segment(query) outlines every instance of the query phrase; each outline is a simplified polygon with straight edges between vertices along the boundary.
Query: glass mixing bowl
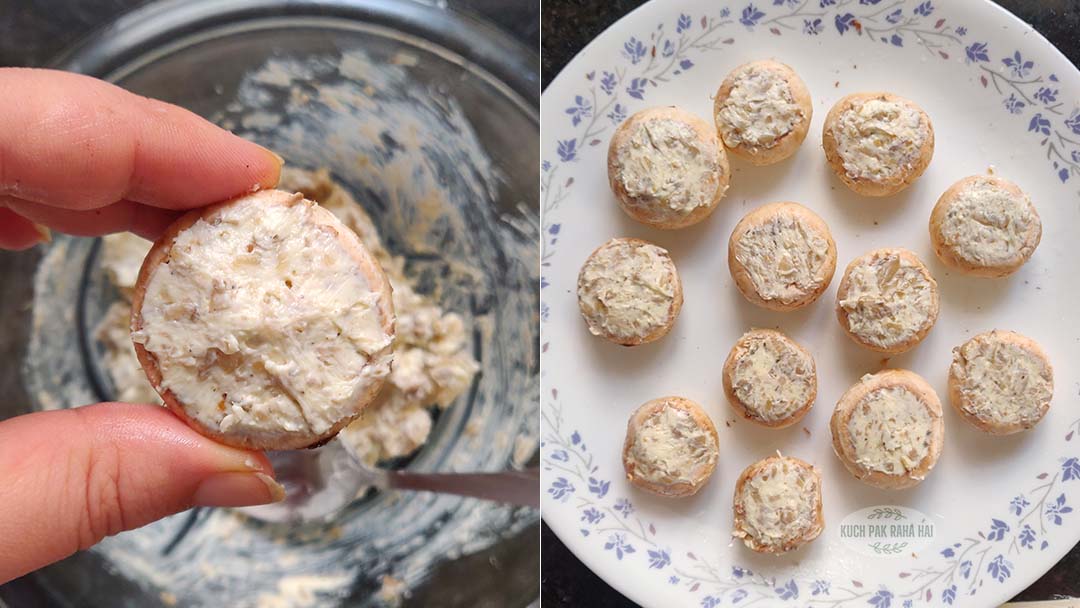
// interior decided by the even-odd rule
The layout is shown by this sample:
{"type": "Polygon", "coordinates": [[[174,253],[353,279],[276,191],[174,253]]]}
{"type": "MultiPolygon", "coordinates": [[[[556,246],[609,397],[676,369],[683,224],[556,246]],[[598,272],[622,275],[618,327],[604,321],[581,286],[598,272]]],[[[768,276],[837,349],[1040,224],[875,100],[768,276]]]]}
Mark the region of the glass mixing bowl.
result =
{"type": "MultiPolygon", "coordinates": [[[[539,92],[536,56],[490,26],[454,11],[413,2],[177,1],[147,5],[85,41],[61,60],[58,67],[102,77],[135,92],[181,105],[280,153],[292,167],[325,168],[368,210],[390,251],[406,259],[406,273],[445,309],[463,314],[481,370],[469,392],[437,417],[430,439],[414,456],[384,465],[426,470],[497,470],[533,461],[538,431],[538,182],[539,92]]],[[[27,577],[12,589],[34,600],[69,606],[366,606],[400,602],[407,606],[525,606],[539,593],[538,511],[445,496],[368,493],[330,523],[288,527],[258,522],[224,509],[191,511],[107,540],[96,547],[27,577]]],[[[7,285],[2,303],[1,354],[23,362],[0,371],[0,388],[16,398],[1,405],[0,418],[22,413],[20,402],[41,410],[110,400],[114,390],[93,330],[117,295],[100,269],[100,240],[58,236],[45,252],[0,256],[7,285]]]]}

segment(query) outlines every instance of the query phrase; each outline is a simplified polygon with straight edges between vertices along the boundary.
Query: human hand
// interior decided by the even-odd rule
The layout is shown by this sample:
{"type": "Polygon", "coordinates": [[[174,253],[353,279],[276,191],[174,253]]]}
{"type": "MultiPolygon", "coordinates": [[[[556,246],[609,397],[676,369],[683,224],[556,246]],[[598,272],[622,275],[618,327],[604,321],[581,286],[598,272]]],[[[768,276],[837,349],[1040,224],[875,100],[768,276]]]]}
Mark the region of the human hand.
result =
{"type": "Polygon", "coordinates": [[[6,68],[0,74],[0,154],[0,248],[24,249],[49,238],[45,227],[74,235],[91,236],[127,230],[154,240],[183,211],[277,184],[282,160],[268,150],[236,136],[177,106],[135,95],[115,86],[86,76],[49,70],[6,68]]]}
{"type": "MultiPolygon", "coordinates": [[[[93,78],[44,70],[0,69],[0,176],[0,248],[23,249],[48,238],[48,228],[81,236],[128,230],[153,239],[182,211],[231,197],[257,188],[276,186],[282,162],[269,151],[237,137],[180,108],[137,96],[93,78]]],[[[164,407],[108,403],[67,410],[35,413],[0,422],[0,583],[86,548],[111,535],[195,506],[235,506],[263,504],[284,498],[282,487],[272,480],[272,467],[263,454],[220,445],[193,431],[164,407]]]]}

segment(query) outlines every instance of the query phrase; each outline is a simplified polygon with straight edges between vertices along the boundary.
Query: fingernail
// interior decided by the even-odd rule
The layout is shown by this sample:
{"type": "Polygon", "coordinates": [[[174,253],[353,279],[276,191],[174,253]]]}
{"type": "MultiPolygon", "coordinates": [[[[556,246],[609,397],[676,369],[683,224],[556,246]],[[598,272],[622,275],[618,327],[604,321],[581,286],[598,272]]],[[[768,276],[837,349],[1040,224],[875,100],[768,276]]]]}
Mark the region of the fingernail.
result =
{"type": "Polygon", "coordinates": [[[231,472],[212,475],[201,482],[194,494],[193,501],[196,506],[225,507],[251,506],[279,502],[285,498],[284,488],[271,477],[262,473],[243,473],[231,472]]]}
{"type": "Polygon", "coordinates": [[[51,230],[47,227],[43,225],[34,223],[36,224],[32,224],[39,235],[39,243],[48,243],[52,241],[51,234],[51,230]]]}
{"type": "Polygon", "coordinates": [[[273,183],[266,183],[256,184],[255,190],[265,187],[276,187],[280,181],[282,168],[285,162],[284,158],[269,148],[262,147],[262,150],[273,159],[277,166],[277,172],[272,179],[273,183]]]}
{"type": "Polygon", "coordinates": [[[278,154],[272,150],[268,148],[260,146],[266,153],[276,160],[279,167],[284,165],[285,159],[278,154]]]}
{"type": "Polygon", "coordinates": [[[284,500],[286,496],[285,488],[273,478],[263,473],[255,473],[255,476],[261,480],[266,486],[271,494],[272,502],[279,502],[284,500]]]}

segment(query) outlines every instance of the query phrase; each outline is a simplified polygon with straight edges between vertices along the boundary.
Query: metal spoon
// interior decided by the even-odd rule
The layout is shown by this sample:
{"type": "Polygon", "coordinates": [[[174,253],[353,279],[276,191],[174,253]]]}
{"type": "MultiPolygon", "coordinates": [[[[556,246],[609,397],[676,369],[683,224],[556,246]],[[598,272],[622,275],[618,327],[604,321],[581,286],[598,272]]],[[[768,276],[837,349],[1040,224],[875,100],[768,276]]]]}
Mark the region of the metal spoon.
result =
{"type": "Polygon", "coordinates": [[[286,489],[286,498],[282,502],[238,509],[242,513],[263,521],[275,523],[300,523],[326,520],[352,502],[365,487],[372,487],[382,490],[427,491],[492,500],[518,505],[538,507],[540,498],[539,470],[535,468],[519,471],[506,471],[490,473],[422,473],[400,470],[375,469],[357,460],[336,440],[318,449],[267,453],[279,481],[286,489]]]}

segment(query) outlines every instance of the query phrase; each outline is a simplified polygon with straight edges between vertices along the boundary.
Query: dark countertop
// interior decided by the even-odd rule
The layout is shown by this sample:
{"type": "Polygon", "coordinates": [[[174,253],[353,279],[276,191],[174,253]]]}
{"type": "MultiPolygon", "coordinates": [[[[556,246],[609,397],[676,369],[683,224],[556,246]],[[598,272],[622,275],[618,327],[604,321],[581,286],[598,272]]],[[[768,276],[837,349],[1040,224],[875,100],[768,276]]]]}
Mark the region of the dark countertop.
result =
{"type": "MultiPolygon", "coordinates": [[[[542,86],[546,86],[584,46],[622,16],[642,4],[643,0],[544,0],[541,25],[542,47],[542,86]]],[[[635,605],[620,595],[584,566],[558,539],[545,524],[542,528],[541,597],[546,606],[588,606],[592,608],[626,607],[635,605]]],[[[1075,64],[1080,62],[1080,0],[998,0],[999,4],[1029,23],[1052,42],[1075,64]]],[[[1080,597],[1080,544],[1049,572],[1016,597],[1016,601],[1046,600],[1061,597],[1080,597]]]]}
{"type": "MultiPolygon", "coordinates": [[[[54,57],[78,40],[121,15],[149,2],[145,0],[81,0],[59,3],[55,0],[20,0],[14,4],[19,8],[5,6],[0,24],[0,67],[22,66],[35,67],[44,66],[54,57]]],[[[539,24],[535,18],[540,10],[540,0],[450,0],[446,3],[452,8],[479,15],[503,28],[531,48],[537,49],[539,45],[539,24]]]]}

